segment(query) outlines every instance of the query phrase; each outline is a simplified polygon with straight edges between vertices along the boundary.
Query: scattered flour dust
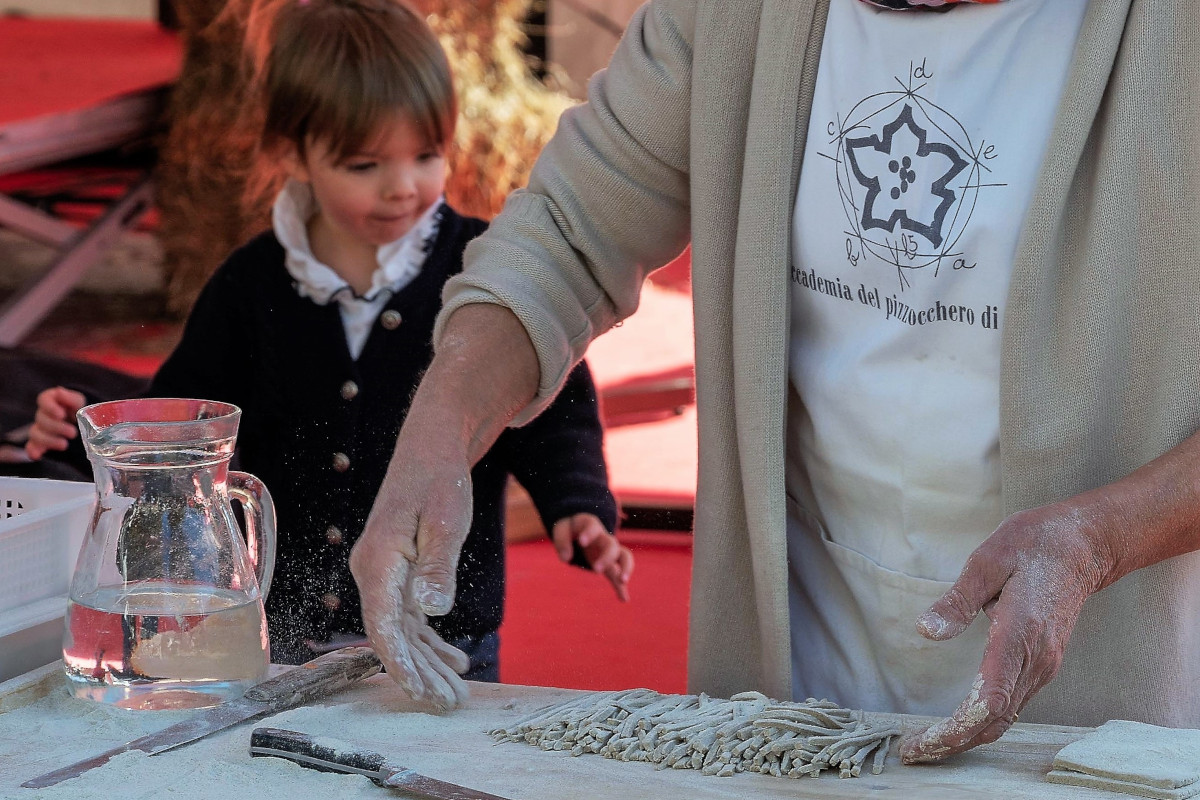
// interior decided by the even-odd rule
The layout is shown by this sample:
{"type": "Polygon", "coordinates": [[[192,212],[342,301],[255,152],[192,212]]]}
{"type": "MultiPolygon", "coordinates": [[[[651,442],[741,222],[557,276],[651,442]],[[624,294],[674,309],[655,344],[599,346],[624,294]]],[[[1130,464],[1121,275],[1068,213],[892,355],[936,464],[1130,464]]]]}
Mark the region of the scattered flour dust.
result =
{"type": "MultiPolygon", "coordinates": [[[[138,750],[124,753],[78,777],[44,789],[20,789],[20,782],[91,756],[135,738],[155,732],[187,718],[187,712],[138,712],[75,699],[61,685],[36,701],[0,714],[0,800],[28,800],[106,797],[137,800],[234,798],[296,800],[313,797],[330,800],[345,798],[380,798],[382,790],[363,776],[319,772],[279,758],[249,756],[249,739],[254,727],[267,726],[304,732],[339,749],[359,748],[389,755],[389,741],[435,739],[449,718],[402,707],[391,691],[386,702],[361,700],[366,687],[343,692],[337,704],[302,707],[241,724],[178,749],[152,757],[138,750]]],[[[374,691],[391,689],[387,676],[378,676],[373,683],[374,691]]],[[[406,751],[416,755],[421,748],[405,744],[406,751]]],[[[491,742],[480,729],[480,742],[491,742]]]]}

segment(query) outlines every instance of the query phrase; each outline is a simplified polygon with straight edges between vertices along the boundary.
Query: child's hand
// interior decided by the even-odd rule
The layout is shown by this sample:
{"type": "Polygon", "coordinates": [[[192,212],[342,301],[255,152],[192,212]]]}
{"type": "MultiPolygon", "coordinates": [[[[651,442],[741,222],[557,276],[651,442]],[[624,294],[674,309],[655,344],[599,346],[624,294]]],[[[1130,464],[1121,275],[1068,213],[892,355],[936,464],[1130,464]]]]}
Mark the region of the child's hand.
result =
{"type": "Polygon", "coordinates": [[[553,525],[552,538],[560,559],[565,563],[570,561],[573,553],[573,544],[578,543],[593,571],[603,575],[611,582],[621,602],[628,602],[628,585],[634,566],[634,560],[631,551],[619,543],[615,536],[611,535],[596,516],[585,512],[561,519],[553,525]]]}
{"type": "Polygon", "coordinates": [[[41,392],[37,399],[37,410],[25,449],[28,456],[33,460],[40,460],[48,450],[66,450],[70,440],[76,437],[78,433],[74,420],[75,413],[87,403],[85,396],[78,392],[59,386],[41,392]]]}

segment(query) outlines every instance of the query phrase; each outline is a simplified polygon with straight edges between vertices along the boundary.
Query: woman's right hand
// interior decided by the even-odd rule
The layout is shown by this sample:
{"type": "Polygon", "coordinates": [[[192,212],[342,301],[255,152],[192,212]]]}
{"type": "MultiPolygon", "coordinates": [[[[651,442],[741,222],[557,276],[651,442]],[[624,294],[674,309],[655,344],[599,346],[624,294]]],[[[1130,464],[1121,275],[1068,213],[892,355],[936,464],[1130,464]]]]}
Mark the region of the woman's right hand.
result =
{"type": "Polygon", "coordinates": [[[428,624],[425,614],[444,615],[451,609],[456,593],[456,565],[471,524],[473,499],[466,457],[450,458],[450,450],[428,433],[453,429],[450,424],[424,426],[411,412],[398,439],[396,451],[362,534],[351,550],[349,565],[361,598],[363,623],[369,639],[389,675],[413,700],[430,701],[441,711],[462,705],[469,694],[460,675],[470,669],[467,655],[443,642],[428,624]]]}
{"type": "Polygon", "coordinates": [[[82,393],[59,386],[42,391],[38,396],[36,414],[25,448],[26,454],[33,460],[39,460],[50,450],[62,451],[67,449],[70,440],[79,435],[75,422],[75,413],[87,404],[87,400],[82,393]]]}
{"type": "Polygon", "coordinates": [[[425,615],[444,615],[451,610],[457,590],[455,569],[473,517],[472,465],[487,452],[509,421],[535,397],[540,369],[533,345],[517,317],[501,306],[477,303],[461,307],[448,319],[436,354],[417,391],[402,426],[388,468],[363,532],[350,553],[350,569],[360,593],[364,626],[371,643],[393,679],[414,699],[429,699],[442,708],[452,708],[465,701],[465,686],[455,673],[467,670],[467,656],[441,642],[425,622],[425,615]]]}

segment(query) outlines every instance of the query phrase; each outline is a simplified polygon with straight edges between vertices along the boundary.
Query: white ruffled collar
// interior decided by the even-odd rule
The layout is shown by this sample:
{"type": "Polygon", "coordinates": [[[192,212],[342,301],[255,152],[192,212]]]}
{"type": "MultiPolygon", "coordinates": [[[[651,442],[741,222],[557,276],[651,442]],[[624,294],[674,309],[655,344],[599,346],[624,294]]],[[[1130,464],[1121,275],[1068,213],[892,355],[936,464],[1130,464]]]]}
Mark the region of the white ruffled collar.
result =
{"type": "Polygon", "coordinates": [[[318,260],[312,253],[306,227],[316,208],[310,187],[303,183],[289,179],[275,200],[272,212],[273,230],[286,251],[285,266],[295,282],[298,293],[323,306],[344,292],[360,300],[373,301],[384,291],[395,292],[411,281],[419,272],[432,248],[441,221],[444,198],[439,197],[405,235],[394,241],[381,246],[377,250],[378,269],[373,273],[371,286],[363,296],[355,295],[352,287],[330,267],[318,260]]]}

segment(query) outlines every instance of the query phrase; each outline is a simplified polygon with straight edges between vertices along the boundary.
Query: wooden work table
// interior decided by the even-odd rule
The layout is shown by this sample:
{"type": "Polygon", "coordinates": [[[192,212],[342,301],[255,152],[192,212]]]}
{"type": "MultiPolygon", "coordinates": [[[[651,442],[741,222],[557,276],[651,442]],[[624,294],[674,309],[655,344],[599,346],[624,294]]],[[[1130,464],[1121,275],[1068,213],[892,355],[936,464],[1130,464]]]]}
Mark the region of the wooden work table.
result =
{"type": "MultiPolygon", "coordinates": [[[[132,712],[69,698],[58,667],[53,665],[0,685],[0,797],[5,798],[219,798],[223,800],[397,797],[401,794],[375,786],[364,777],[318,773],[275,758],[249,758],[248,749],[251,728],[267,724],[349,743],[387,755],[389,760],[427,775],[516,800],[717,800],[823,798],[899,798],[903,800],[973,800],[986,798],[1056,800],[1121,797],[1107,792],[1050,784],[1043,779],[1057,751],[1091,729],[1018,723],[999,741],[939,766],[904,767],[898,761],[895,742],[882,775],[843,779],[830,772],[819,778],[788,779],[746,773],[727,778],[706,777],[692,770],[657,770],[650,764],[617,762],[593,755],[573,757],[564,752],[547,752],[526,744],[496,744],[485,731],[510,724],[534,710],[572,695],[572,690],[473,683],[469,706],[439,718],[405,700],[386,676],[379,675],[316,706],[295,709],[240,725],[156,757],[132,752],[79,777],[42,791],[19,788],[22,781],[179,722],[187,712],[132,712]]],[[[895,720],[912,730],[929,722],[919,717],[867,714],[868,719],[895,720]]]]}

